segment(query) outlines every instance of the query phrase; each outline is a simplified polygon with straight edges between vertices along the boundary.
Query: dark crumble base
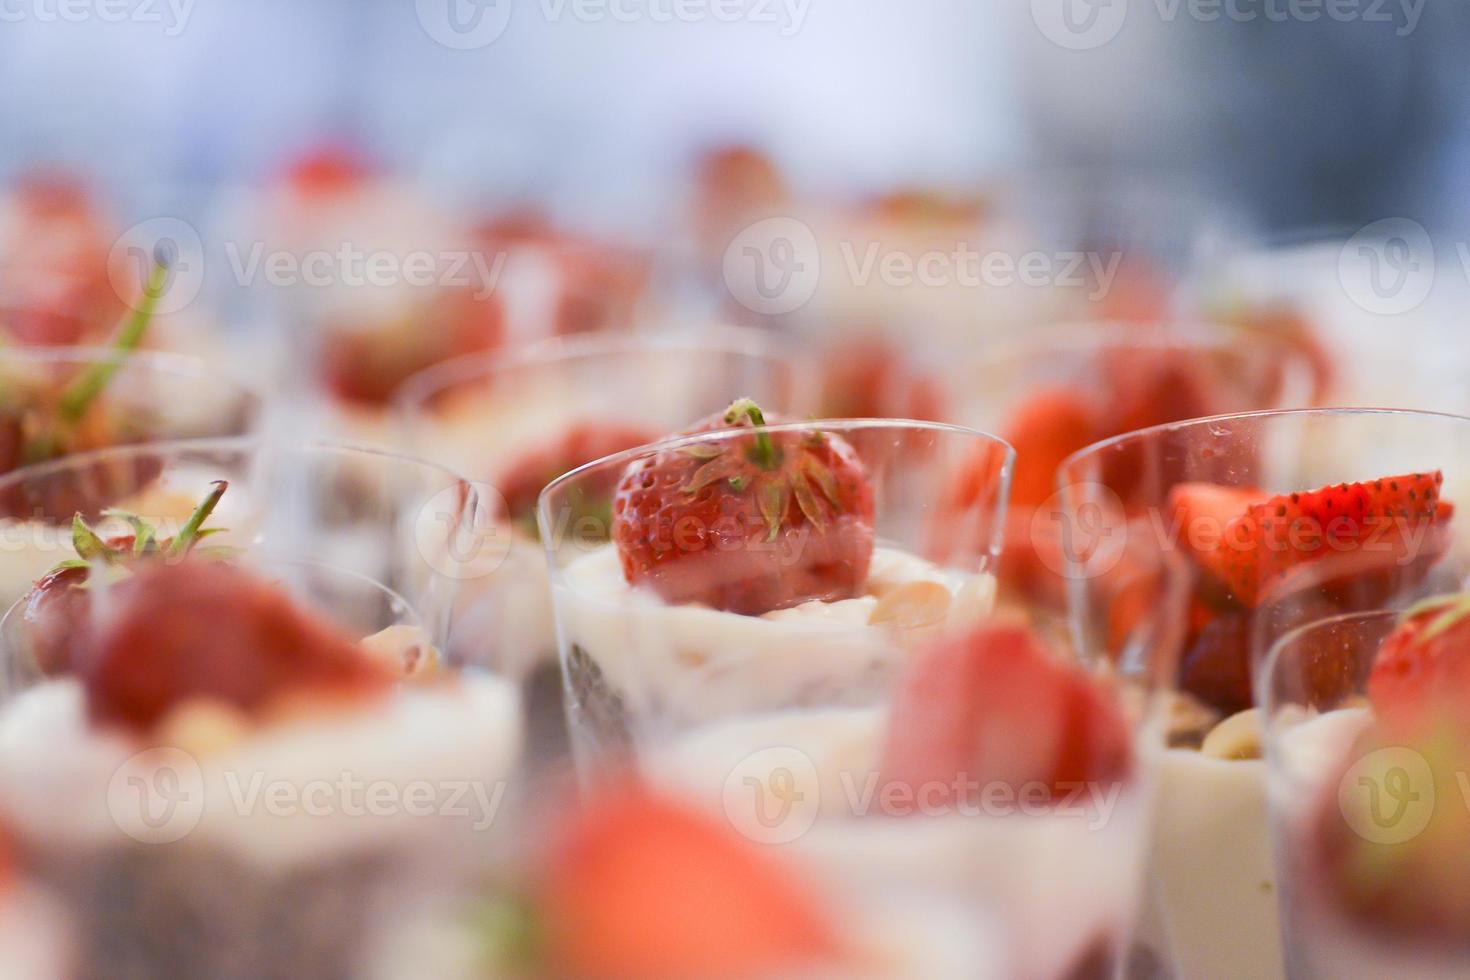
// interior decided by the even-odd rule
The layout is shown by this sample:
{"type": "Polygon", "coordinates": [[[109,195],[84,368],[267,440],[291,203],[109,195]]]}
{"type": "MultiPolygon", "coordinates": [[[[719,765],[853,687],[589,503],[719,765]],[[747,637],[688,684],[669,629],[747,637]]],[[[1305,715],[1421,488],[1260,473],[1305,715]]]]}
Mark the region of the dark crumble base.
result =
{"type": "Polygon", "coordinates": [[[627,712],[622,696],[609,687],[598,664],[580,645],[572,644],[567,657],[566,670],[566,682],[570,696],[567,712],[571,723],[580,730],[580,737],[592,738],[600,749],[620,750],[631,749],[632,742],[627,712]]]}
{"type": "Polygon", "coordinates": [[[54,856],[38,869],[75,918],[75,980],[349,980],[358,975],[362,954],[374,934],[375,913],[392,882],[393,862],[382,855],[360,856],[273,874],[264,873],[218,847],[182,841],[163,845],[135,844],[86,855],[54,856]]]}

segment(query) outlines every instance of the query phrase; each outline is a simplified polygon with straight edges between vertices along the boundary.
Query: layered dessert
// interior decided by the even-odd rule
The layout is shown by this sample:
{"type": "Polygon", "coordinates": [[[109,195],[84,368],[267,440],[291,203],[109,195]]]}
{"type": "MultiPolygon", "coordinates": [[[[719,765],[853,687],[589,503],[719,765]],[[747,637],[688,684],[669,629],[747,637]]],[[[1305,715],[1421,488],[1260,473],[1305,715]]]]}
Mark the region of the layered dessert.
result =
{"type": "Polygon", "coordinates": [[[302,606],[283,586],[233,561],[196,554],[145,557],[81,584],[105,595],[105,616],[89,616],[71,661],[10,700],[0,712],[0,808],[14,831],[20,858],[58,898],[75,926],[78,978],[360,976],[377,923],[475,869],[480,841],[520,751],[520,712],[513,684],[485,675],[447,673],[427,638],[407,621],[363,639],[302,606]]]}
{"type": "MultiPolygon", "coordinates": [[[[967,567],[950,568],[874,539],[874,492],[865,464],[845,436],[815,427],[769,430],[761,409],[747,398],[693,426],[691,434],[733,430],[721,438],[667,446],[634,459],[618,474],[611,515],[611,541],[569,540],[553,585],[574,730],[596,742],[625,739],[638,724],[648,731],[739,712],[806,705],[876,703],[903,660],[903,645],[952,625],[972,622],[989,612],[994,585],[973,554],[967,567]]],[[[575,478],[543,500],[552,511],[585,491],[585,481],[575,478]]]]}
{"type": "Polygon", "coordinates": [[[1273,800],[1283,887],[1288,959],[1293,976],[1438,978],[1464,975],[1470,960],[1470,896],[1466,883],[1470,856],[1470,814],[1463,791],[1469,752],[1466,685],[1470,651],[1470,597],[1460,593],[1423,600],[1400,615],[1344,617],[1301,630],[1283,643],[1272,673],[1279,702],[1273,705],[1273,800]],[[1341,665],[1348,684],[1322,685],[1312,663],[1330,657],[1341,665]]]}
{"type": "MultiPolygon", "coordinates": [[[[1172,543],[1186,553],[1197,574],[1178,678],[1180,691],[1172,713],[1168,748],[1163,757],[1152,853],[1154,887],[1161,907],[1151,934],[1143,937],[1182,976],[1280,976],[1282,971],[1276,874],[1271,859],[1266,817],[1266,783],[1253,651],[1297,625],[1344,613],[1376,608],[1386,602],[1431,587],[1438,561],[1447,553],[1453,506],[1441,498],[1442,474],[1424,471],[1279,495],[1247,487],[1182,482],[1172,489],[1164,518],[1172,543]]],[[[1123,620],[1146,614],[1148,591],[1142,606],[1122,592],[1105,598],[1123,620]]],[[[1324,684],[1342,681],[1336,661],[1326,660],[1321,670],[1324,684]]]]}

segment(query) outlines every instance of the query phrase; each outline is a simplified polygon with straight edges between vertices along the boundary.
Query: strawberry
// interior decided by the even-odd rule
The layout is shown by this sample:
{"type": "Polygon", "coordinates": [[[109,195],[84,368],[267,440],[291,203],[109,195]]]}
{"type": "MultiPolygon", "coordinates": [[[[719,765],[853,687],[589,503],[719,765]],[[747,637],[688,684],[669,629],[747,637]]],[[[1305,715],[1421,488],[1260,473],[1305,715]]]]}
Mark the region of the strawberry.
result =
{"type": "Polygon", "coordinates": [[[131,576],[114,586],[108,617],[97,625],[76,662],[94,723],[120,726],[143,735],[154,729],[175,708],[199,697],[216,700],[250,713],[264,711],[284,697],[301,694],[340,698],[369,696],[391,684],[390,671],[346,636],[305,612],[280,588],[231,564],[188,559],[177,562],[145,562],[135,567],[131,576]]]}
{"type": "Polygon", "coordinates": [[[1445,714],[1462,714],[1470,701],[1470,593],[1434,597],[1410,608],[1392,633],[1381,642],[1368,682],[1368,694],[1380,721],[1391,726],[1414,725],[1435,720],[1445,714]]]}
{"type": "Polygon", "coordinates": [[[1042,783],[1054,794],[1065,793],[1074,783],[1122,780],[1130,774],[1132,751],[1127,722],[1118,708],[1079,666],[1052,657],[1031,630],[1013,623],[991,622],[961,636],[947,638],[920,652],[911,663],[894,696],[881,766],[886,783],[908,785],[917,803],[961,803],[992,784],[1009,784],[1015,791],[1027,783],[1042,783]]]}
{"type": "MultiPolygon", "coordinates": [[[[658,434],[637,425],[583,421],[571,425],[550,445],[525,453],[503,471],[495,483],[506,501],[508,517],[515,523],[532,528],[536,527],[536,507],[541,490],[554,479],[584,464],[657,440],[658,434]]],[[[617,479],[609,473],[603,486],[593,486],[590,480],[582,485],[584,500],[578,511],[584,514],[600,515],[604,528],[609,523],[612,497],[617,479]]]]}
{"type": "Polygon", "coordinates": [[[865,582],[874,544],[874,493],[863,466],[851,446],[839,436],[817,430],[769,433],[762,411],[750,399],[740,399],[725,412],[702,421],[692,432],[733,427],[750,432],[718,442],[700,442],[646,456],[630,463],[621,476],[614,499],[612,530],[626,580],[636,586],[647,586],[671,603],[697,603],[750,616],[816,599],[830,601],[857,596],[865,582]]]}
{"type": "Polygon", "coordinates": [[[291,162],[284,175],[285,184],[296,194],[309,198],[324,198],[358,188],[369,174],[360,157],[341,146],[323,145],[307,151],[291,162]]]}
{"type": "Polygon", "coordinates": [[[932,421],[942,419],[944,407],[937,385],[890,344],[875,339],[857,341],[845,340],[839,350],[822,359],[825,366],[821,396],[821,409],[824,416],[831,418],[902,418],[932,421]]]}
{"type": "Polygon", "coordinates": [[[536,893],[541,945],[550,976],[604,980],[711,980],[792,975],[812,966],[829,965],[841,955],[836,933],[814,896],[772,855],[713,818],[666,799],[638,792],[600,798],[553,845],[536,893]]]}
{"type": "Polygon", "coordinates": [[[204,525],[229,485],[219,480],[173,539],[158,539],[154,527],[140,517],[120,511],[108,511],[108,515],[123,518],[133,527],[134,534],[99,536],[78,514],[73,518],[72,541],[79,558],[61,562],[36,581],[23,600],[23,631],[33,663],[43,674],[54,675],[69,672],[91,623],[91,593],[87,586],[93,560],[109,566],[124,566],[140,561],[181,558],[195,548],[199,540],[221,529],[204,529],[204,525]]]}
{"type": "Polygon", "coordinates": [[[1034,390],[1013,412],[1008,422],[1002,429],[1005,438],[1017,452],[1017,459],[1012,481],[1011,504],[1018,507],[1039,507],[1056,492],[1057,469],[1067,457],[1103,436],[1098,413],[1083,395],[1069,387],[1054,387],[1034,390]]]}
{"type": "MultiPolygon", "coordinates": [[[[1369,574],[1392,576],[1395,570],[1427,569],[1447,545],[1442,531],[1453,510],[1438,500],[1443,475],[1436,470],[1273,497],[1252,503],[1224,524],[1219,539],[1202,542],[1186,540],[1198,565],[1228,588],[1237,603],[1255,608],[1271,591],[1291,588],[1291,572],[1308,563],[1332,557],[1334,563],[1317,571],[1347,580],[1369,574]]],[[[1203,490],[1198,484],[1186,484],[1170,498],[1177,513],[1201,514],[1215,521],[1233,498],[1227,493],[1203,490]]]]}

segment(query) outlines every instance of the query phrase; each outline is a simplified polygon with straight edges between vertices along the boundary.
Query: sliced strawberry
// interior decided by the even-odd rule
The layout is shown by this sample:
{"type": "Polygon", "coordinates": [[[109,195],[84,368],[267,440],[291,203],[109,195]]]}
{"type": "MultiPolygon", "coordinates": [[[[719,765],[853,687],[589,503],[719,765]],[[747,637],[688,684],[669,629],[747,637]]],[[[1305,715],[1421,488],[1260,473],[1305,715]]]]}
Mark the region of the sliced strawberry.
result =
{"type": "Polygon", "coordinates": [[[806,968],[833,964],[840,952],[836,934],[819,904],[790,870],[725,824],[670,800],[639,794],[604,798],[596,802],[553,847],[537,895],[549,975],[604,980],[713,980],[792,975],[806,968]]]}
{"type": "MultiPolygon", "coordinates": [[[[1218,541],[1185,538],[1198,564],[1228,588],[1236,601],[1249,608],[1259,604],[1268,591],[1289,588],[1294,581],[1291,572],[1307,563],[1330,557],[1335,563],[1317,570],[1319,578],[1348,579],[1389,569],[1420,566],[1443,550],[1442,526],[1453,510],[1440,507],[1441,474],[1436,471],[1326,487],[1319,490],[1281,495],[1251,504],[1225,524],[1218,541]]],[[[1233,501],[1229,491],[1206,490],[1196,483],[1172,498],[1178,513],[1189,515],[1184,530],[1190,531],[1189,520],[1209,521],[1218,526],[1219,517],[1233,501]]]]}
{"type": "Polygon", "coordinates": [[[990,784],[1006,784],[1017,790],[1027,783],[1041,783],[1054,792],[1066,792],[1068,783],[1114,781],[1128,777],[1132,754],[1127,723],[1120,710],[1081,668],[1052,657],[1027,627],[1008,623],[988,623],[963,636],[944,640],[917,655],[900,684],[891,708],[881,768],[887,783],[908,786],[917,805],[961,803],[990,784]]]}
{"type": "Polygon", "coordinates": [[[669,450],[635,460],[622,474],[613,504],[613,536],[627,582],[650,588],[670,603],[698,603],[751,616],[814,599],[833,600],[856,596],[866,579],[874,542],[874,494],[866,472],[851,445],[837,435],[815,431],[770,433],[758,406],[744,398],[727,410],[698,424],[693,431],[735,427],[751,434],[669,450]]]}
{"type": "Polygon", "coordinates": [[[105,622],[97,623],[85,654],[77,659],[92,721],[147,733],[175,708],[198,697],[219,700],[248,712],[262,711],[284,695],[311,693],[333,697],[359,697],[383,690],[392,681],[389,672],[352,640],[306,613],[280,588],[226,563],[189,559],[175,563],[150,561],[137,567],[132,576],[113,587],[112,606],[105,622]]]}
{"type": "Polygon", "coordinates": [[[1017,457],[1012,483],[1011,503],[1018,507],[1038,507],[1055,493],[1058,467],[1067,457],[1105,435],[1101,428],[1098,414],[1085,397],[1070,387],[1055,387],[1033,391],[1013,412],[1007,424],[1003,427],[1004,437],[1015,449],[1017,457]]]}
{"type": "Polygon", "coordinates": [[[1398,727],[1431,721],[1446,714],[1463,716],[1470,704],[1470,594],[1456,594],[1427,600],[1410,609],[1397,627],[1380,645],[1369,680],[1368,693],[1376,712],[1385,723],[1398,727]]]}

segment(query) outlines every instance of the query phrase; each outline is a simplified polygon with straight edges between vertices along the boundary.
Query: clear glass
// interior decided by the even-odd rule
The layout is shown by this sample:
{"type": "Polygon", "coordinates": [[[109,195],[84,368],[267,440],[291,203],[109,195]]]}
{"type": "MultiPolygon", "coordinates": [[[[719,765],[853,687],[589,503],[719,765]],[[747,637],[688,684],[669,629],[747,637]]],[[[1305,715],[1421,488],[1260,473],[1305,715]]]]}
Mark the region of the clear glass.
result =
{"type": "Polygon", "coordinates": [[[175,533],[217,479],[230,484],[210,523],[228,530],[210,541],[285,562],[282,573],[312,598],[324,601],[351,626],[387,625],[388,610],[372,599],[374,588],[357,589],[351,581],[378,582],[406,600],[436,644],[452,656],[484,662],[476,647],[486,640],[456,622],[456,596],[482,549],[479,494],[468,482],[440,465],[380,450],[327,444],[276,448],[249,437],[122,446],[28,467],[0,477],[0,497],[48,504],[27,510],[33,517],[0,521],[4,545],[3,601],[8,608],[48,568],[75,555],[71,542],[72,518],[76,513],[106,529],[126,530],[126,525],[104,514],[110,507],[125,510],[151,521],[162,537],[175,533]],[[331,587],[314,568],[343,569],[331,587]]]}
{"type": "Polygon", "coordinates": [[[403,386],[396,403],[401,444],[472,476],[485,499],[501,562],[463,584],[461,601],[465,616],[477,624],[487,665],[526,682],[536,741],[547,758],[564,757],[566,750],[560,676],[544,554],[536,533],[535,503],[542,487],[559,475],[595,459],[667,437],[747,396],[772,413],[800,419],[809,413],[813,400],[803,387],[811,378],[798,349],[771,334],[731,328],[690,333],[576,338],[543,344],[515,353],[460,358],[417,375],[403,386]]]}
{"type": "MultiPolygon", "coordinates": [[[[1116,806],[1105,818],[1092,809],[986,807],[900,813],[884,789],[891,714],[907,695],[908,665],[992,620],[993,580],[1012,453],[1003,442],[971,429],[913,422],[844,420],[770,426],[771,438],[841,437],[854,447],[874,487],[876,551],[866,579],[845,598],[809,601],[759,614],[725,611],[697,601],[670,603],[625,581],[616,545],[578,535],[581,497],[654,455],[741,452],[750,429],[708,433],[619,454],[574,471],[546,487],[540,506],[579,771],[587,792],[596,793],[631,762],[643,778],[721,813],[750,838],[775,847],[813,873],[840,909],[886,910],[888,922],[967,921],[972,925],[946,945],[937,929],[911,938],[964,976],[1004,963],[1015,976],[1060,977],[1087,965],[1102,970],[1120,946],[1136,901],[1148,780],[1142,775],[1110,786],[1116,806]]],[[[775,571],[751,554],[765,538],[724,541],[698,574],[721,589],[763,588],[775,571]]],[[[1133,738],[1144,742],[1150,692],[1094,658],[1097,689],[1120,711],[1133,738]]],[[[1059,655],[1070,658],[1063,638],[1054,634],[1059,655]]]]}
{"type": "MultiPolygon", "coordinates": [[[[1470,488],[1470,472],[1458,466],[1470,456],[1470,421],[1456,416],[1368,409],[1330,409],[1241,414],[1156,427],[1106,440],[1073,456],[1060,469],[1056,533],[1066,542],[1073,630],[1082,649],[1122,651],[1130,618],[1159,592],[1150,568],[1168,562],[1186,576],[1191,614],[1180,635],[1177,682],[1181,691],[1168,718],[1169,747],[1164,753],[1152,851],[1152,890],[1157,900],[1140,937],[1149,952],[1180,975],[1281,975],[1276,874],[1271,860],[1265,801],[1265,765],[1260,756],[1253,686],[1258,652],[1288,629],[1323,616],[1375,608],[1385,599],[1383,588],[1327,588],[1329,572],[1356,583],[1365,571],[1361,559],[1378,560],[1377,545],[1323,558],[1310,568],[1323,577],[1320,588],[1304,588],[1246,610],[1230,590],[1201,571],[1189,555],[1194,542],[1219,541],[1234,510],[1197,519],[1175,511],[1171,494],[1183,483],[1207,483],[1230,489],[1288,493],[1399,475],[1444,471],[1443,500],[1458,501],[1470,488]]],[[[1445,542],[1407,553],[1385,544],[1384,561],[1415,571],[1382,578],[1405,597],[1435,588],[1440,576],[1463,561],[1466,542],[1456,519],[1445,542]]]]}
{"type": "MultiPolygon", "coordinates": [[[[4,686],[0,707],[0,809],[25,862],[78,926],[71,951],[82,975],[157,976],[319,975],[368,977],[378,942],[397,920],[468,886],[487,866],[500,828],[510,825],[499,804],[516,780],[523,735],[517,687],[463,661],[480,661],[474,633],[457,629],[455,593],[479,547],[476,492],[466,481],[437,465],[382,451],[339,446],[274,447],[244,438],[122,447],[69,458],[0,477],[0,487],[48,493],[56,486],[86,489],[86,513],[112,528],[104,507],[125,507],[171,537],[215,480],[230,484],[207,526],[227,529],[205,543],[241,549],[225,559],[285,588],[298,603],[403,672],[403,680],[363,701],[290,694],[251,714],[207,698],[183,702],[146,732],[89,720],[90,689],[65,669],[43,676],[33,656],[21,600],[0,623],[4,686]]],[[[71,556],[69,525],[38,520],[8,528],[7,566],[23,555],[43,566],[71,556]]],[[[96,616],[107,616],[110,586],[89,580],[96,616]]]]}
{"type": "MultiPolygon", "coordinates": [[[[243,435],[259,430],[264,416],[264,395],[255,385],[193,357],[163,353],[140,352],[126,355],[81,417],[66,428],[63,449],[94,450],[116,445],[243,435]]],[[[103,348],[7,348],[0,351],[0,427],[0,474],[21,465],[55,458],[55,451],[29,457],[19,432],[10,428],[6,419],[34,413],[25,425],[41,422],[49,433],[58,423],[57,400],[85,374],[117,360],[116,353],[103,348]]],[[[0,498],[0,510],[27,514],[39,502],[0,498]]]]}

